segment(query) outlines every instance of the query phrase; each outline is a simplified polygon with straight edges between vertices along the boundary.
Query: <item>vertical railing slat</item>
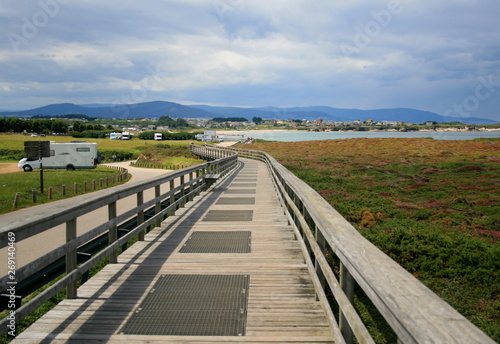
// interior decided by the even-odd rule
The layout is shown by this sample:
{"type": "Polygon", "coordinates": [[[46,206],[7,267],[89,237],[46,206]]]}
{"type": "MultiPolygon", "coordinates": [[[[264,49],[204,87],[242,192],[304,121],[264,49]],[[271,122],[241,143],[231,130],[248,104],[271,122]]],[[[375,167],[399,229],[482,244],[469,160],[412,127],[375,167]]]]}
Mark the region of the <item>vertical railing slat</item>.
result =
{"type": "MultiPolygon", "coordinates": [[[[354,279],[347,269],[344,264],[340,263],[340,281],[341,287],[351,304],[354,304],[354,287],[355,283],[354,279]]],[[[353,332],[344,315],[343,314],[342,309],[340,309],[339,313],[339,327],[344,339],[347,344],[353,344],[353,332]]]]}
{"type": "MultiPolygon", "coordinates": [[[[139,210],[137,214],[137,226],[138,226],[143,223],[144,223],[144,212],[143,210],[139,210]]],[[[145,192],[141,191],[137,193],[137,205],[138,207],[142,205],[144,202],[144,193],[145,192]]],[[[145,237],[145,230],[141,230],[138,235],[138,240],[140,241],[144,241],[145,237]]]]}
{"type": "MultiPolygon", "coordinates": [[[[161,212],[161,202],[159,201],[155,203],[155,214],[157,214],[161,212]]],[[[156,185],[158,186],[155,186],[155,198],[158,198],[160,195],[161,194],[160,189],[160,185],[156,185]]],[[[161,224],[162,220],[160,219],[158,219],[157,223],[156,221],[156,225],[158,228],[161,224]]]]}
{"type": "MultiPolygon", "coordinates": [[[[113,220],[117,215],[117,202],[113,202],[108,205],[108,218],[109,220],[113,220]]],[[[111,228],[110,229],[108,233],[108,244],[112,244],[113,243],[117,240],[118,235],[117,231],[117,227],[116,225],[111,228]]],[[[118,254],[117,251],[113,251],[110,255],[109,260],[110,258],[110,263],[117,263],[117,258],[118,254]]]]}
{"type": "MultiPolygon", "coordinates": [[[[76,248],[72,250],[67,252],[66,255],[66,273],[72,272],[77,266],[77,253],[76,248]]],[[[66,222],[66,242],[70,242],[72,240],[76,238],[77,230],[77,219],[75,218],[66,222]]],[[[66,297],[69,299],[75,299],[77,296],[77,280],[72,283],[68,284],[66,291],[66,297]]]]}

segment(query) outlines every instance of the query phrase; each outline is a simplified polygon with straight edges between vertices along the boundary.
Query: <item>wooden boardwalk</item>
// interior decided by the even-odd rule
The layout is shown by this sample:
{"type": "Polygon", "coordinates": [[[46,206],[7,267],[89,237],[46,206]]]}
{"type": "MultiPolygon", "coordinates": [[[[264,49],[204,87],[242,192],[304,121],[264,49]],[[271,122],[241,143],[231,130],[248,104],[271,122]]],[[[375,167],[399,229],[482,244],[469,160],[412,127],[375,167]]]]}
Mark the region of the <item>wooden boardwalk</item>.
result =
{"type": "MultiPolygon", "coordinates": [[[[163,343],[333,343],[332,333],[321,305],[316,299],[314,289],[298,243],[280,205],[266,166],[258,161],[243,159],[241,168],[209,192],[203,193],[147,235],[145,241],[136,243],[119,257],[119,263],[109,265],[78,289],[78,299],[63,301],[15,339],[14,343],[163,343]],[[185,334],[134,334],[132,322],[159,287],[159,279],[172,275],[201,276],[243,276],[248,286],[242,292],[245,305],[240,310],[239,333],[231,335],[195,335],[203,322],[195,319],[183,320],[188,327],[185,334]],[[223,251],[237,246],[244,249],[245,245],[250,246],[249,252],[228,253],[223,251]],[[207,242],[215,243],[214,253],[199,253],[208,249],[207,242]],[[241,233],[249,242],[242,241],[241,233]],[[198,240],[201,234],[208,235],[198,240]]],[[[145,316],[145,324],[161,330],[171,325],[167,321],[145,316]]],[[[186,285],[185,293],[190,303],[190,295],[195,295],[197,287],[186,285]]],[[[152,301],[153,306],[157,303],[161,311],[162,301],[152,301]]]]}

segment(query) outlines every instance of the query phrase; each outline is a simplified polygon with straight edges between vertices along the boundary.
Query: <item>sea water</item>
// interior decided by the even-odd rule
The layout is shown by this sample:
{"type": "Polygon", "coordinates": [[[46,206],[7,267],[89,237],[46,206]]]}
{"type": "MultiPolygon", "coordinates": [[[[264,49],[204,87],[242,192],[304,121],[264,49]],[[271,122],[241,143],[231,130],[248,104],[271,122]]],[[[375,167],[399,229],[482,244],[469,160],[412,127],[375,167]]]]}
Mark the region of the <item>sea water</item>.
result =
{"type": "Polygon", "coordinates": [[[465,132],[443,131],[411,131],[407,132],[387,131],[357,131],[341,132],[337,131],[327,132],[284,131],[268,131],[258,132],[254,131],[247,133],[243,131],[237,133],[242,134],[244,138],[262,139],[272,141],[281,141],[285,142],[304,141],[318,140],[339,139],[362,138],[430,138],[440,140],[470,140],[480,138],[500,138],[500,131],[469,131],[465,132]]]}

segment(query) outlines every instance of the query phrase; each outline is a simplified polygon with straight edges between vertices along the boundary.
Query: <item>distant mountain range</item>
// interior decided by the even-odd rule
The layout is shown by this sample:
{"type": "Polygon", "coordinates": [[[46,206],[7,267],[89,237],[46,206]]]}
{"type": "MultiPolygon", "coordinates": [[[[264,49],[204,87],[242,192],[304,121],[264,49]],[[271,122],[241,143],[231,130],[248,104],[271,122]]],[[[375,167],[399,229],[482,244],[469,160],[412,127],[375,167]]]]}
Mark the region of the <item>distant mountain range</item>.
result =
{"type": "Polygon", "coordinates": [[[322,119],[326,121],[349,121],[370,119],[374,121],[400,121],[408,123],[423,123],[427,121],[444,122],[458,121],[467,124],[494,124],[499,122],[493,120],[471,117],[446,117],[432,112],[406,108],[381,109],[373,110],[344,109],[325,106],[291,107],[284,108],[274,107],[253,108],[233,107],[223,107],[203,105],[197,105],[187,106],[176,103],[163,101],[148,102],[133,104],[94,104],[78,105],[70,103],[48,105],[30,110],[16,111],[0,111],[0,116],[7,117],[17,117],[28,118],[36,115],[49,116],[58,116],[70,114],[84,114],[90,117],[117,118],[151,118],[163,116],[169,116],[173,118],[203,118],[226,117],[244,117],[250,120],[254,117],[260,117],[264,119],[322,119]]]}

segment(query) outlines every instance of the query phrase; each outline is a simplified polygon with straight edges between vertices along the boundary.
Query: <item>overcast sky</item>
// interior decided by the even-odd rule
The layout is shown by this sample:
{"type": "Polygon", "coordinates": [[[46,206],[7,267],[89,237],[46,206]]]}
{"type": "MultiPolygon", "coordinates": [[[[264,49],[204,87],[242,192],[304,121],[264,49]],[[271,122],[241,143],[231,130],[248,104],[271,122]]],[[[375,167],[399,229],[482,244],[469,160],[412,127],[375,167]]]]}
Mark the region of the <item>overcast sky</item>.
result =
{"type": "Polygon", "coordinates": [[[241,106],[293,106],[326,105],[334,107],[368,109],[407,107],[456,116],[500,119],[500,0],[392,0],[388,1],[364,0],[124,0],[1,0],[0,5],[1,38],[0,49],[0,109],[26,109],[61,102],[119,104],[162,100],[190,104],[241,106]]]}

